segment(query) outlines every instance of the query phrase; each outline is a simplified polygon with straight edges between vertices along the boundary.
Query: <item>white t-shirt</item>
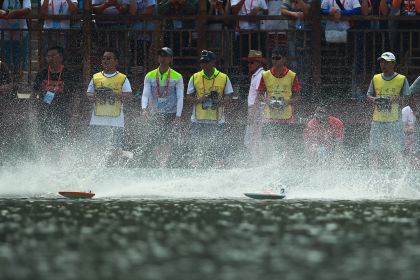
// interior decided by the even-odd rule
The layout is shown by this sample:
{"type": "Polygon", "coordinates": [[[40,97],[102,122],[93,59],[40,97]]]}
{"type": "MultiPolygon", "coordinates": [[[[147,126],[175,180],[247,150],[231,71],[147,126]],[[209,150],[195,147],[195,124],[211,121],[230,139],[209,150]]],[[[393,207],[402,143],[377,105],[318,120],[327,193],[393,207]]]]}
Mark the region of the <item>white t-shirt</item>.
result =
{"type": "Polygon", "coordinates": [[[264,71],[263,67],[261,67],[252,75],[250,87],[248,97],[248,107],[254,106],[256,98],[258,94],[258,86],[262,77],[262,74],[264,71]]]}
{"type": "MultiPolygon", "coordinates": [[[[261,29],[263,30],[284,29],[288,29],[288,21],[286,20],[262,20],[261,23],[261,29]]],[[[269,11],[268,15],[281,15],[281,9],[283,1],[281,0],[269,0],[267,5],[268,7],[268,11],[269,11]]],[[[282,32],[281,34],[286,34],[282,32]]]]}
{"type": "MultiPolygon", "coordinates": [[[[245,0],[245,1],[241,9],[238,13],[238,15],[246,15],[250,14],[251,10],[256,7],[259,7],[264,10],[267,10],[267,5],[265,0],[245,0]]],[[[254,30],[258,29],[257,21],[241,21],[243,20],[239,21],[239,28],[243,30],[254,30]]],[[[231,0],[231,6],[234,6],[238,4],[241,0],[231,0]]]]}
{"type": "MultiPolygon", "coordinates": [[[[48,15],[70,15],[70,13],[69,6],[66,0],[41,0],[41,6],[44,1],[49,1],[48,6],[48,15]]],[[[68,20],[45,20],[44,23],[44,29],[69,29],[70,27],[70,21],[68,20]]],[[[75,4],[77,6],[78,3],[77,0],[72,0],[71,2],[75,4]]]]}
{"type": "MultiPolygon", "coordinates": [[[[98,116],[95,115],[95,104],[94,106],[90,122],[90,125],[107,126],[124,127],[124,109],[122,104],[121,106],[121,113],[118,117],[98,116]]],[[[123,84],[122,89],[122,93],[124,94],[125,93],[132,92],[131,85],[128,79],[129,78],[126,78],[123,84]]],[[[95,87],[94,89],[93,79],[91,79],[87,91],[89,93],[95,93],[95,87]]],[[[104,76],[109,77],[111,77],[117,74],[119,72],[116,72],[112,74],[108,74],[104,73],[104,76]]]]}
{"type": "MultiPolygon", "coordinates": [[[[25,19],[12,19],[6,20],[2,19],[1,21],[0,19],[0,27],[6,29],[27,29],[27,23],[25,19]]],[[[30,0],[23,0],[23,6],[22,8],[19,0],[8,0],[4,0],[2,8],[3,10],[20,9],[24,8],[31,9],[31,4],[30,0]],[[10,6],[8,5],[11,4],[10,6]]],[[[9,32],[4,32],[4,39],[7,40],[20,40],[20,32],[14,32],[13,34],[13,38],[10,38],[9,32]]],[[[23,35],[27,34],[26,30],[23,35]]]]}
{"type": "MultiPolygon", "coordinates": [[[[325,29],[328,30],[347,30],[351,27],[348,21],[338,21],[338,22],[328,20],[330,21],[327,21],[325,29]]],[[[361,7],[359,1],[360,0],[340,0],[346,10],[350,10],[361,7]]],[[[322,0],[321,5],[321,9],[325,9],[329,10],[333,7],[340,9],[335,1],[336,0],[322,0]]]]}

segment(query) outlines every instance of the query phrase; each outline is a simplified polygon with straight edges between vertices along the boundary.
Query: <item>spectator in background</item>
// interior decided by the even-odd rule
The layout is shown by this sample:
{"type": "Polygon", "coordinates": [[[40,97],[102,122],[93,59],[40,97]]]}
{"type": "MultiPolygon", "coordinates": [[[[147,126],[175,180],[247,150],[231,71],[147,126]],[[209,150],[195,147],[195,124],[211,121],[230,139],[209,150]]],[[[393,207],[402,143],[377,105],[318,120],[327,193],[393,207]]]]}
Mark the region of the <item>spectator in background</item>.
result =
{"type": "Polygon", "coordinates": [[[38,119],[40,131],[41,147],[42,152],[52,151],[63,148],[66,144],[69,134],[69,125],[72,112],[76,109],[74,105],[76,94],[77,75],[66,68],[63,64],[63,49],[58,46],[48,48],[46,57],[47,63],[47,67],[38,73],[35,79],[33,89],[38,101],[37,107],[38,111],[38,119]]]}
{"type": "MultiPolygon", "coordinates": [[[[131,49],[133,56],[132,62],[136,65],[143,66],[145,56],[149,50],[151,43],[152,32],[151,31],[155,29],[155,25],[153,20],[141,20],[134,23],[131,28],[132,32],[130,33],[131,43],[131,49]]],[[[135,16],[135,15],[142,16],[149,16],[154,14],[156,7],[156,0],[130,0],[130,15],[135,16]]]]}
{"type": "MultiPolygon", "coordinates": [[[[288,27],[288,24],[286,20],[261,20],[261,30],[284,30],[282,31],[268,32],[268,38],[267,42],[266,49],[270,51],[274,48],[278,47],[280,43],[285,46],[287,39],[286,31],[288,27]]],[[[268,0],[267,3],[268,11],[268,15],[274,15],[278,16],[283,15],[282,10],[283,0],[268,0]]]]}
{"type": "MultiPolygon", "coordinates": [[[[124,40],[125,34],[124,29],[126,29],[126,25],[116,18],[112,19],[96,19],[96,26],[99,30],[98,31],[98,38],[97,40],[99,48],[103,49],[104,47],[108,48],[117,49],[119,53],[124,57],[124,40]]],[[[93,10],[95,14],[112,15],[122,15],[127,13],[129,9],[130,0],[92,0],[93,10]]]]}
{"type": "MultiPolygon", "coordinates": [[[[69,34],[64,31],[54,32],[49,31],[52,30],[70,30],[70,20],[57,20],[46,19],[44,22],[43,29],[48,31],[43,33],[43,38],[45,46],[45,50],[52,46],[60,46],[64,48],[66,47],[66,39],[69,34]]],[[[77,0],[42,0],[40,14],[45,16],[60,15],[65,15],[76,14],[78,11],[78,4],[77,0]]]]}
{"type": "Polygon", "coordinates": [[[325,27],[326,33],[326,37],[327,41],[343,43],[347,42],[347,31],[350,27],[350,23],[347,21],[341,21],[341,16],[359,15],[361,12],[361,8],[359,0],[322,0],[321,5],[321,13],[324,15],[329,15],[333,16],[334,20],[328,20],[325,27]]]}
{"type": "Polygon", "coordinates": [[[29,14],[31,10],[31,4],[30,0],[0,0],[0,26],[2,30],[0,35],[4,35],[4,40],[2,41],[1,56],[2,61],[11,67],[12,73],[19,69],[26,69],[28,62],[28,55],[29,49],[28,50],[29,36],[27,31],[7,31],[2,29],[28,29],[27,22],[24,18],[20,19],[14,19],[17,17],[23,17],[29,14]]]}
{"type": "MultiPolygon", "coordinates": [[[[308,16],[309,12],[309,5],[303,0],[284,0],[281,10],[281,13],[289,18],[288,25],[288,29],[293,31],[288,33],[287,39],[288,51],[289,49],[288,58],[289,64],[292,69],[298,70],[298,56],[303,57],[303,54],[298,54],[297,49],[298,47],[302,48],[304,44],[303,40],[305,40],[303,36],[298,37],[297,31],[305,28],[304,23],[305,25],[304,19],[308,16]]],[[[298,71],[301,73],[303,71],[298,71]]]]}
{"type": "MultiPolygon", "coordinates": [[[[401,31],[397,33],[394,32],[393,35],[394,36],[393,41],[397,53],[401,58],[405,58],[405,53],[411,53],[410,50],[412,48],[419,48],[419,37],[418,32],[412,32],[412,45],[410,45],[410,33],[405,31],[401,31]],[[401,40],[403,41],[401,46],[401,40]]],[[[407,17],[415,16],[420,14],[420,0],[392,0],[392,14],[407,17]]],[[[420,20],[405,20],[403,21],[397,21],[394,23],[398,29],[407,29],[411,30],[420,28],[420,20]]]]}
{"type": "MultiPolygon", "coordinates": [[[[245,20],[238,20],[238,28],[239,34],[236,34],[235,45],[235,50],[239,50],[237,52],[240,58],[245,57],[250,49],[258,49],[259,38],[257,33],[252,33],[252,31],[257,31],[259,28],[259,21],[245,20]],[[252,43],[249,46],[249,40],[252,43]]],[[[268,8],[265,0],[231,0],[231,11],[233,15],[257,15],[263,12],[267,11],[268,8]]]]}
{"type": "MultiPolygon", "coordinates": [[[[207,43],[210,48],[216,47],[220,46],[221,39],[221,35],[220,31],[224,28],[224,21],[220,20],[213,20],[208,22],[207,24],[209,32],[207,43]],[[211,32],[215,30],[217,32],[211,32]]],[[[208,0],[207,5],[207,14],[213,16],[225,15],[229,13],[229,0],[208,0]]]]}
{"type": "MultiPolygon", "coordinates": [[[[184,49],[191,47],[196,44],[197,34],[194,32],[182,32],[182,41],[179,40],[179,34],[180,30],[185,29],[195,29],[195,22],[192,20],[183,20],[175,19],[166,21],[165,29],[170,30],[177,31],[175,32],[166,32],[164,36],[164,44],[171,47],[174,52],[174,55],[184,55],[184,49]],[[171,46],[171,42],[173,42],[173,46],[171,46]]],[[[198,11],[198,0],[161,0],[158,5],[158,10],[159,14],[166,16],[173,16],[180,17],[190,15],[196,15],[198,11]]],[[[191,55],[195,55],[195,49],[193,54],[192,52],[191,55]]]]}
{"type": "Polygon", "coordinates": [[[306,157],[310,163],[316,163],[320,164],[334,161],[333,164],[338,164],[337,160],[340,161],[343,159],[343,144],[345,128],[343,122],[339,119],[329,114],[329,108],[321,103],[316,109],[313,117],[307,124],[304,130],[303,136],[304,140],[306,157]]]}

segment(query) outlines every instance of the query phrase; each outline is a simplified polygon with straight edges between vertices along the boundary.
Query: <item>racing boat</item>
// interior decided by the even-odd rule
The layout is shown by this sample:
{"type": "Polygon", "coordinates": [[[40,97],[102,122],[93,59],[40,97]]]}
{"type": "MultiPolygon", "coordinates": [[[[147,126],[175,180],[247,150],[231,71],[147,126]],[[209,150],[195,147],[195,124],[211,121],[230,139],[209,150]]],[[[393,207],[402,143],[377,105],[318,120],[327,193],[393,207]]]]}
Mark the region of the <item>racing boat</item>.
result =
{"type": "Polygon", "coordinates": [[[88,192],[82,192],[66,191],[62,191],[58,193],[66,198],[75,199],[89,199],[94,197],[96,195],[90,191],[88,192]]]}

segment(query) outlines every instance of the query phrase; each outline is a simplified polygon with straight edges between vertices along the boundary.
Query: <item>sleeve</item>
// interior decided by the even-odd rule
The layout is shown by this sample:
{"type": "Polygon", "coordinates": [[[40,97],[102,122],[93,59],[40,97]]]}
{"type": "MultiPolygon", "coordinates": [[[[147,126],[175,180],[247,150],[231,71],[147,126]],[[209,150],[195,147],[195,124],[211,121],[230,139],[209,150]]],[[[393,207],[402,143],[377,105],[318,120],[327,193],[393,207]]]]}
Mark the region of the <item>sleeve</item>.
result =
{"type": "Polygon", "coordinates": [[[227,76],[227,79],[224,91],[224,95],[231,95],[233,92],[233,88],[230,80],[227,76]]]}
{"type": "Polygon", "coordinates": [[[408,82],[406,78],[404,81],[404,82],[402,90],[402,95],[405,96],[410,96],[410,87],[408,82]]]}
{"type": "Polygon", "coordinates": [[[230,3],[231,1],[231,6],[233,6],[237,5],[240,1],[241,0],[231,0],[230,3]]]}
{"type": "Polygon", "coordinates": [[[126,78],[123,84],[122,88],[122,92],[125,93],[131,93],[132,91],[131,85],[128,78],[126,78]]]}
{"type": "Polygon", "coordinates": [[[408,114],[409,110],[407,110],[411,107],[407,106],[403,108],[402,111],[402,121],[403,123],[407,123],[409,119],[408,114]]]}
{"type": "Polygon", "coordinates": [[[265,0],[261,0],[260,3],[260,8],[264,10],[267,10],[268,9],[267,4],[265,0]]]}
{"type": "Polygon", "coordinates": [[[302,86],[299,80],[297,75],[296,75],[293,82],[292,89],[293,92],[297,92],[301,90],[302,88],[302,86]]]}
{"type": "Polygon", "coordinates": [[[24,0],[23,3],[23,7],[21,8],[30,9],[31,9],[31,1],[29,0],[24,0]]]}
{"type": "Polygon", "coordinates": [[[321,14],[326,15],[328,15],[330,10],[330,1],[326,0],[322,0],[321,5],[321,14]]]}
{"type": "Polygon", "coordinates": [[[369,96],[374,97],[375,95],[374,93],[373,80],[371,80],[368,91],[367,92],[367,96],[369,96]]]}
{"type": "Polygon", "coordinates": [[[183,108],[184,92],[184,85],[183,80],[182,78],[178,80],[176,85],[177,103],[177,109],[176,116],[179,117],[181,116],[183,108]]]}
{"type": "Polygon", "coordinates": [[[92,78],[88,86],[87,92],[90,93],[95,93],[95,89],[94,87],[93,80],[92,78]]]}
{"type": "Polygon", "coordinates": [[[148,79],[147,74],[144,80],[144,84],[142,98],[142,109],[146,109],[148,105],[151,92],[151,86],[150,79],[148,79]]]}
{"type": "Polygon", "coordinates": [[[410,88],[411,95],[415,95],[420,93],[420,75],[413,83],[410,88]]]}
{"type": "Polygon", "coordinates": [[[290,11],[291,11],[291,7],[290,2],[289,0],[285,0],[285,2],[284,0],[281,6],[282,9],[286,9],[290,11]]]}
{"type": "Polygon", "coordinates": [[[194,86],[194,80],[192,75],[191,77],[188,84],[187,90],[187,94],[190,95],[195,94],[196,92],[196,90],[194,86]]]}
{"type": "Polygon", "coordinates": [[[360,15],[361,13],[361,7],[356,7],[358,8],[354,8],[349,10],[343,10],[339,13],[342,13],[340,14],[344,16],[355,15],[360,15]]]}
{"type": "Polygon", "coordinates": [[[105,1],[103,0],[92,0],[92,5],[99,5],[103,3],[105,1]]]}

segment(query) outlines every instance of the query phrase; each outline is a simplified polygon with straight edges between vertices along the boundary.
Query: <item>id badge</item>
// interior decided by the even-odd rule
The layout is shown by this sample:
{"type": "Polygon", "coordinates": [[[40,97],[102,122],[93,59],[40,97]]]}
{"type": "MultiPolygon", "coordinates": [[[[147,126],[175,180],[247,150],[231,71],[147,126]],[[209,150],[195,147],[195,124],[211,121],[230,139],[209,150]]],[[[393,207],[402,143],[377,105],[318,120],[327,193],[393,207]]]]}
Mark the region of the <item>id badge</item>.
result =
{"type": "Polygon", "coordinates": [[[164,109],[166,107],[167,99],[168,98],[157,98],[157,108],[160,109],[164,109]]]}
{"type": "Polygon", "coordinates": [[[44,96],[43,101],[48,104],[51,104],[54,98],[55,94],[54,92],[48,91],[47,91],[44,96]]]}

